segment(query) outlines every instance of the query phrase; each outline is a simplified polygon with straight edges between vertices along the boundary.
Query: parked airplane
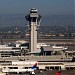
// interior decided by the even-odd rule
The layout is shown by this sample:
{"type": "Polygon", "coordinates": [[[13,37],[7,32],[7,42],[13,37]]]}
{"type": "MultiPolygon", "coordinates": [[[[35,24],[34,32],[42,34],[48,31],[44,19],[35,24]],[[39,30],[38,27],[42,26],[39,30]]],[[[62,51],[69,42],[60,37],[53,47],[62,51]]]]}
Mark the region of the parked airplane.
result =
{"type": "Polygon", "coordinates": [[[3,73],[8,73],[13,72],[11,73],[16,72],[18,73],[23,72],[27,72],[33,75],[36,73],[33,71],[37,69],[37,63],[35,63],[32,67],[32,68],[27,69],[23,68],[19,69],[21,68],[16,69],[4,68],[2,70],[3,73]]]}

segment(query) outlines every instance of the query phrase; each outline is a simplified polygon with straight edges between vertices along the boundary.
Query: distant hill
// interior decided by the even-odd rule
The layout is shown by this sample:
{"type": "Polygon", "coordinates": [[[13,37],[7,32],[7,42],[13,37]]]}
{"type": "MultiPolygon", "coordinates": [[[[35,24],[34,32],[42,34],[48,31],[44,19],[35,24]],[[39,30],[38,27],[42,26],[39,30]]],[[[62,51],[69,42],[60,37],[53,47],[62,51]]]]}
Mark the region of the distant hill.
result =
{"type": "MultiPolygon", "coordinates": [[[[46,16],[42,16],[41,26],[42,25],[52,25],[50,26],[55,25],[64,25],[62,26],[67,25],[74,25],[74,15],[50,15],[46,16]]],[[[9,26],[25,26],[26,22],[25,18],[25,14],[0,14],[0,27],[9,26]]]]}

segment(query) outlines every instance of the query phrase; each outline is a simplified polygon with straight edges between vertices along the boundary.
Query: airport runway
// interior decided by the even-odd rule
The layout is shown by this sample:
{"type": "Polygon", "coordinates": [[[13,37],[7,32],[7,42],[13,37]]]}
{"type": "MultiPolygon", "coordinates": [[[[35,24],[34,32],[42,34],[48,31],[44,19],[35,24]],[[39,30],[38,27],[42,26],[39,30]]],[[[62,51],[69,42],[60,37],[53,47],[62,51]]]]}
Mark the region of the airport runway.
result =
{"type": "MultiPolygon", "coordinates": [[[[52,43],[59,43],[63,44],[63,43],[67,44],[66,43],[70,44],[68,43],[75,44],[75,39],[38,39],[38,42],[42,42],[51,44],[52,43]]],[[[29,39],[2,39],[3,43],[7,43],[14,42],[18,40],[24,40],[29,41],[29,39]]]]}

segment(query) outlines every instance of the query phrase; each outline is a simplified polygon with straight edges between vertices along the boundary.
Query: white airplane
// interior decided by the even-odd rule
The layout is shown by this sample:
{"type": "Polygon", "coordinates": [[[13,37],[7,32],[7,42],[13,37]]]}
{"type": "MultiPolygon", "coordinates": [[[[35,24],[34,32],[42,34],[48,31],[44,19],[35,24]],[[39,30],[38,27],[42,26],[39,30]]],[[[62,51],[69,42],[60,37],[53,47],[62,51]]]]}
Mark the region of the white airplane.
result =
{"type": "Polygon", "coordinates": [[[23,69],[15,69],[3,68],[2,71],[4,73],[16,72],[17,73],[23,72],[27,72],[33,75],[35,75],[34,69],[35,71],[37,68],[37,63],[35,63],[32,67],[32,68],[27,69],[21,68],[23,69]]]}

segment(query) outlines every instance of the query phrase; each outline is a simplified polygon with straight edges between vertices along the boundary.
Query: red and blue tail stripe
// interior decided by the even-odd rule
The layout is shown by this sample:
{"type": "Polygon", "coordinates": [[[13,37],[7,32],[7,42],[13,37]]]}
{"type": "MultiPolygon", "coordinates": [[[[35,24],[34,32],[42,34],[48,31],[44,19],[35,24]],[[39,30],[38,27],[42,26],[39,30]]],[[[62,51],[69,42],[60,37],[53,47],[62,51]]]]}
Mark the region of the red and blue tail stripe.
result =
{"type": "Polygon", "coordinates": [[[37,67],[37,63],[35,63],[32,67],[32,69],[36,69],[37,67]]]}

